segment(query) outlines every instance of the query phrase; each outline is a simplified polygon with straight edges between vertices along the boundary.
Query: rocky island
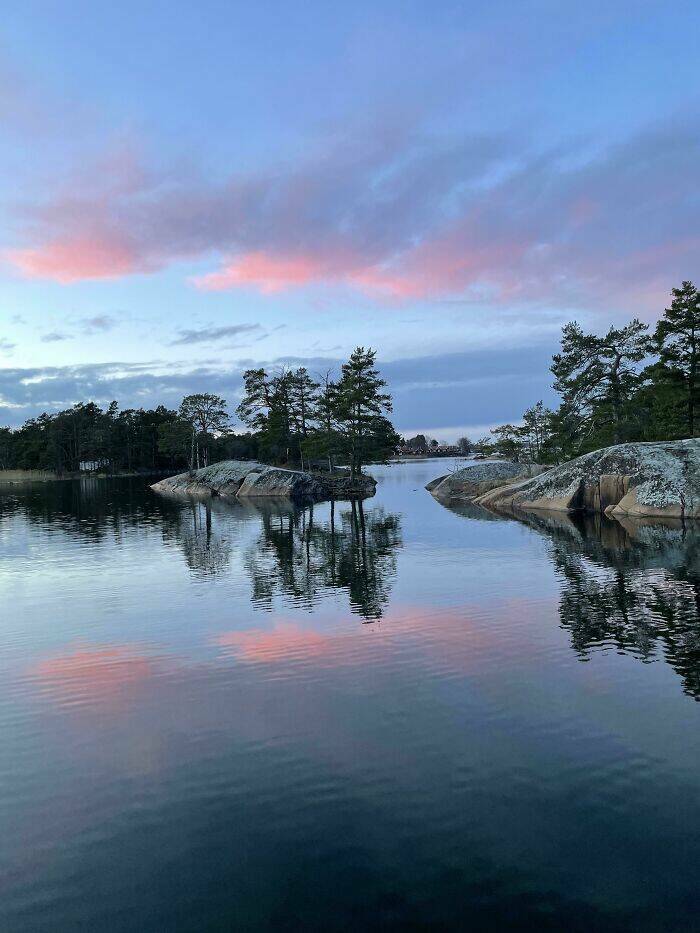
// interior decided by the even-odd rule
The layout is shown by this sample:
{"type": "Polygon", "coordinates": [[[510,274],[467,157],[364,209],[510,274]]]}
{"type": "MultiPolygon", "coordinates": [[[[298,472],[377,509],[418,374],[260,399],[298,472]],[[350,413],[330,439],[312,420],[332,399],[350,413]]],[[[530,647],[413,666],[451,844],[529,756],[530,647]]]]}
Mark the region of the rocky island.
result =
{"type": "MultiPolygon", "coordinates": [[[[484,477],[468,486],[462,479],[463,496],[486,508],[511,512],[539,510],[565,512],[603,513],[617,517],[681,518],[700,518],[700,438],[677,441],[621,444],[586,454],[533,476],[516,475],[508,482],[498,482],[498,476],[484,477]],[[482,483],[490,483],[490,489],[484,489],[482,483]]],[[[445,480],[430,491],[437,497],[445,480]]],[[[449,478],[455,485],[456,474],[449,478]]]]}
{"type": "Polygon", "coordinates": [[[350,471],[340,470],[333,473],[313,473],[272,466],[253,461],[230,460],[217,463],[201,469],[167,478],[153,484],[150,488],[159,493],[177,495],[217,496],[232,498],[282,498],[294,501],[319,501],[336,498],[341,499],[366,498],[375,494],[376,482],[373,478],[364,474],[359,477],[351,477],[350,471]]]}

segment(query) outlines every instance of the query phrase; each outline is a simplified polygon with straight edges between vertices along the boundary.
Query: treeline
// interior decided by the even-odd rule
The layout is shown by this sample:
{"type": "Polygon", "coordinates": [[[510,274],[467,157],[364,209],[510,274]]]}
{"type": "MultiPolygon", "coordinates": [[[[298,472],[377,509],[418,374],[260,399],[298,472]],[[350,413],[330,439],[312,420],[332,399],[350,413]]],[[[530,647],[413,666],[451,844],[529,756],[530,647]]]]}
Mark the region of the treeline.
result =
{"type": "Polygon", "coordinates": [[[186,396],[177,410],[165,408],[120,410],[116,400],[104,410],[93,402],[81,403],[63,411],[43,414],[17,429],[0,428],[0,469],[49,470],[61,475],[86,469],[99,472],[127,472],[193,469],[226,459],[261,459],[269,462],[304,466],[342,462],[350,464],[353,474],[360,472],[364,464],[393,452],[400,441],[386,415],[392,411],[391,398],[376,366],[376,351],[357,347],[335,381],[329,373],[315,381],[305,368],[268,373],[260,368],[244,373],[244,396],[236,412],[249,431],[234,434],[225,398],[207,392],[186,396]]]}
{"type": "Polygon", "coordinates": [[[130,472],[167,470],[188,467],[191,457],[193,432],[202,458],[204,448],[212,460],[235,458],[255,458],[257,450],[256,439],[249,434],[202,435],[185,416],[190,406],[207,408],[207,396],[202,395],[185,398],[179,411],[160,406],[153,409],[127,409],[120,411],[116,400],[104,410],[93,402],[79,403],[68,409],[30,419],[19,429],[0,428],[0,469],[47,470],[62,475],[86,469],[102,472],[130,472]]]}
{"type": "Polygon", "coordinates": [[[587,333],[575,322],[564,325],[560,352],[553,356],[551,370],[561,403],[554,411],[539,401],[524,412],[521,425],[506,424],[492,429],[491,435],[474,442],[475,449],[483,453],[496,452],[511,459],[529,459],[539,462],[560,462],[599,448],[624,442],[670,440],[697,436],[700,430],[700,294],[692,282],[686,281],[671,291],[671,303],[653,329],[636,319],[621,328],[611,327],[603,336],[587,333]]]}
{"type": "Polygon", "coordinates": [[[455,444],[441,443],[436,439],[428,437],[424,434],[420,433],[412,437],[401,439],[400,452],[404,455],[414,455],[423,456],[430,455],[431,457],[442,456],[467,455],[475,451],[475,444],[468,437],[460,437],[455,444]]]}

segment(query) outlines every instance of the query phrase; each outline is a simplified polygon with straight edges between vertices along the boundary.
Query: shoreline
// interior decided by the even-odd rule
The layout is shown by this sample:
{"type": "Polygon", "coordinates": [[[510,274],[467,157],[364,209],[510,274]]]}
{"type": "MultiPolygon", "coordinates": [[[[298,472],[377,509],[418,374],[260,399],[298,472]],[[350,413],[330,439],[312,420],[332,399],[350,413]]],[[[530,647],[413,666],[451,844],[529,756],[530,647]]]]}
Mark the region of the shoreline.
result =
{"type": "Polygon", "coordinates": [[[15,485],[20,485],[28,483],[42,483],[68,481],[79,479],[112,479],[159,476],[165,474],[166,470],[159,469],[146,471],[127,471],[112,473],[72,472],[59,475],[46,471],[16,470],[0,470],[0,486],[15,485]]]}

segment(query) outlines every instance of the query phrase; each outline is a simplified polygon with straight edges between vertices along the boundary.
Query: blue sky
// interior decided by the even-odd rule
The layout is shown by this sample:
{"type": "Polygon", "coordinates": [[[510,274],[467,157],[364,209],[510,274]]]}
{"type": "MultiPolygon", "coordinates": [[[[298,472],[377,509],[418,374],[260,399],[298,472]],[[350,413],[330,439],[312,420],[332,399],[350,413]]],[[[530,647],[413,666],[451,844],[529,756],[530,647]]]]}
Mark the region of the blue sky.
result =
{"type": "Polygon", "coordinates": [[[487,3],[103,3],[11,2],[3,6],[0,55],[0,423],[9,423],[89,397],[128,405],[176,404],[187,391],[209,387],[226,395],[234,409],[246,365],[306,362],[312,370],[326,370],[359,344],[375,346],[395,396],[397,427],[448,437],[518,418],[526,405],[552,397],[547,363],[563,323],[574,318],[595,331],[636,315],[652,322],[663,309],[670,287],[697,275],[700,135],[697,69],[700,9],[696,3],[492,0],[487,3]]]}

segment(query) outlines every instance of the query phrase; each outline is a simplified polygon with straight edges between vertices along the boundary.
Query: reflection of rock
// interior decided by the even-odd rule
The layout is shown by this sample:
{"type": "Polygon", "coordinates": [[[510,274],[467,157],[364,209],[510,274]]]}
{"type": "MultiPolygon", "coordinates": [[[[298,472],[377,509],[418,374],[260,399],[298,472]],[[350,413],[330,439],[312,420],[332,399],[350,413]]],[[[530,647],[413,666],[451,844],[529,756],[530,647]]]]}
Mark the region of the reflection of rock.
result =
{"type": "Polygon", "coordinates": [[[247,552],[245,563],[253,584],[254,602],[271,607],[275,593],[284,593],[311,606],[327,591],[340,588],[347,591],[354,610],[370,621],[380,617],[396,572],[396,552],[402,543],[399,517],[377,508],[366,511],[361,501],[354,502],[340,511],[332,501],[328,521],[318,521],[312,506],[302,511],[261,510],[262,532],[260,538],[247,552]]]}
{"type": "Polygon", "coordinates": [[[548,469],[535,464],[519,463],[508,461],[487,461],[465,467],[452,473],[434,480],[427,484],[425,488],[437,498],[444,501],[454,498],[473,499],[489,490],[520,479],[528,479],[548,469]]]}
{"type": "Polygon", "coordinates": [[[250,461],[225,461],[202,469],[164,479],[150,487],[156,492],[173,494],[216,495],[233,498],[260,497],[286,498],[299,501],[325,498],[326,492],[322,485],[308,473],[273,467],[250,461]]]}
{"type": "Polygon", "coordinates": [[[700,517],[700,438],[673,442],[623,444],[587,454],[531,479],[502,486],[480,495],[476,501],[485,507],[529,511],[533,510],[607,512],[616,516],[700,517]]]}
{"type": "Polygon", "coordinates": [[[495,522],[504,521],[508,521],[508,516],[502,515],[496,512],[478,506],[467,500],[463,500],[458,498],[453,498],[443,502],[444,506],[450,511],[460,516],[478,521],[495,522]]]}
{"type": "Polygon", "coordinates": [[[432,492],[445,480],[448,478],[448,475],[443,474],[429,482],[425,487],[426,491],[432,492]]]}
{"type": "MultiPolygon", "coordinates": [[[[645,661],[663,658],[679,675],[686,693],[700,700],[700,523],[653,519],[644,521],[623,515],[618,521],[604,514],[568,513],[543,510],[517,513],[520,520],[543,535],[550,542],[550,554],[561,583],[559,610],[561,624],[570,634],[572,647],[584,660],[595,652],[612,648],[645,661]]],[[[449,502],[450,510],[474,518],[482,518],[480,506],[449,502]]]]}
{"type": "Polygon", "coordinates": [[[570,633],[573,647],[583,658],[611,646],[646,662],[661,657],[681,676],[685,692],[700,700],[700,530],[694,524],[684,529],[680,523],[616,522],[601,514],[593,516],[532,513],[526,519],[528,524],[545,534],[551,540],[551,556],[562,581],[559,609],[561,623],[570,633]]]}

